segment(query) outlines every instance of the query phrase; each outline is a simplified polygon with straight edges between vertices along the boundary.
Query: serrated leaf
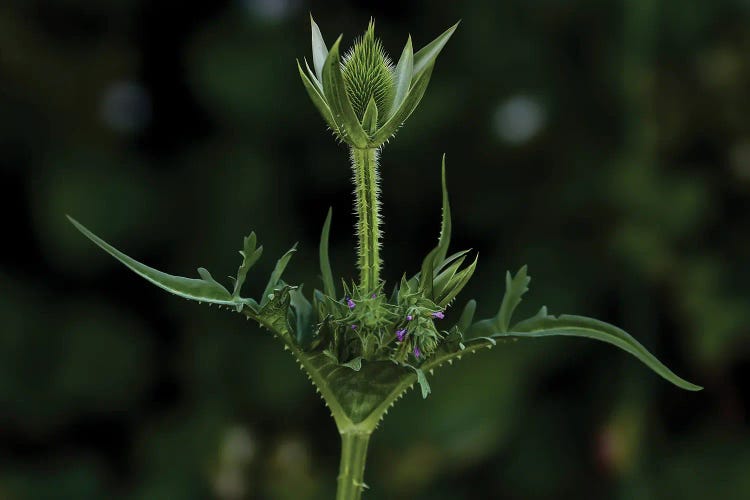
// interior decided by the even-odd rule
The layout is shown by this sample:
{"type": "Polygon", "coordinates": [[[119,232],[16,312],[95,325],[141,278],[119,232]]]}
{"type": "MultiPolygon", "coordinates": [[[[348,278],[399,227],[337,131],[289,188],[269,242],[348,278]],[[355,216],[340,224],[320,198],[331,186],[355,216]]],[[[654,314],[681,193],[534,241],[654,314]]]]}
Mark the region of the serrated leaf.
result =
{"type": "Polygon", "coordinates": [[[365,131],[369,134],[373,134],[377,130],[378,114],[378,109],[375,101],[373,97],[371,97],[367,107],[363,116],[362,125],[365,131]]]}
{"type": "Polygon", "coordinates": [[[255,233],[251,232],[249,236],[245,237],[243,241],[243,250],[239,252],[243,259],[242,263],[239,268],[237,274],[234,284],[233,297],[238,298],[240,294],[242,286],[246,280],[246,276],[249,270],[258,260],[262,256],[263,247],[261,246],[256,248],[257,238],[255,233]]]}
{"type": "Polygon", "coordinates": [[[328,296],[332,298],[337,298],[329,256],[329,236],[332,217],[332,208],[329,209],[321,234],[319,249],[319,257],[322,279],[324,288],[323,292],[328,296]]]}
{"type": "Polygon", "coordinates": [[[279,283],[282,275],[289,261],[295,252],[297,244],[295,243],[293,247],[289,250],[278,260],[267,284],[259,305],[264,306],[270,300],[270,296],[279,283]]]}
{"type": "Polygon", "coordinates": [[[522,297],[528,290],[528,284],[531,278],[527,276],[527,266],[523,266],[512,278],[510,272],[506,272],[506,291],[502,301],[501,306],[495,319],[495,326],[499,332],[503,332],[507,331],[510,324],[512,315],[516,307],[520,304],[522,297]]]}
{"type": "Polygon", "coordinates": [[[329,127],[334,133],[339,135],[341,134],[338,126],[333,117],[332,112],[320,91],[310,80],[303,70],[298,61],[297,62],[299,73],[309,97],[329,127]]]}
{"type": "Polygon", "coordinates": [[[684,389],[694,391],[701,390],[702,388],[679,377],[661,362],[633,337],[622,329],[602,321],[582,316],[568,315],[554,316],[538,314],[533,317],[515,324],[509,332],[500,332],[494,335],[495,338],[508,337],[523,338],[557,336],[570,336],[590,338],[608,343],[620,348],[633,355],[660,376],[677,386],[684,389]]]}
{"type": "Polygon", "coordinates": [[[340,36],[331,48],[326,59],[322,72],[324,96],[333,116],[334,121],[339,125],[339,129],[345,132],[347,140],[351,141],[355,147],[365,148],[368,144],[368,138],[357,117],[347,94],[345,84],[341,70],[341,65],[339,53],[339,47],[342,37],[340,36]]]}
{"type": "Polygon", "coordinates": [[[310,14],[311,30],[311,36],[313,60],[315,71],[318,81],[322,82],[322,72],[328,54],[328,50],[322,36],[321,31],[310,14]]]}
{"type": "Polygon", "coordinates": [[[413,73],[414,57],[411,37],[409,36],[398,62],[394,74],[395,90],[393,102],[389,109],[386,119],[391,117],[403,102],[411,85],[412,77],[413,73]]]}
{"type": "Polygon", "coordinates": [[[427,254],[423,262],[419,276],[420,286],[426,297],[431,298],[434,296],[434,292],[433,281],[436,267],[443,265],[450,244],[451,230],[451,219],[449,199],[447,189],[445,169],[445,156],[443,154],[441,172],[442,184],[442,206],[441,229],[437,246],[427,254]]]}
{"type": "Polygon", "coordinates": [[[415,77],[417,77],[426,70],[428,66],[434,64],[435,60],[446,44],[461,21],[448,28],[448,29],[427,45],[414,54],[413,73],[415,77]]]}
{"type": "Polygon", "coordinates": [[[200,279],[188,278],[168,274],[150,267],[124,254],[94,234],[72,217],[67,216],[71,223],[86,237],[138,275],[155,285],[169,292],[184,298],[197,301],[226,305],[251,305],[244,300],[232,296],[227,289],[213,279],[206,269],[199,268],[200,279]]]}
{"type": "Polygon", "coordinates": [[[433,65],[431,64],[422,72],[413,84],[402,103],[399,107],[379,130],[372,137],[370,141],[370,145],[378,146],[386,142],[403,124],[417,107],[423,96],[430,81],[433,65]]]}

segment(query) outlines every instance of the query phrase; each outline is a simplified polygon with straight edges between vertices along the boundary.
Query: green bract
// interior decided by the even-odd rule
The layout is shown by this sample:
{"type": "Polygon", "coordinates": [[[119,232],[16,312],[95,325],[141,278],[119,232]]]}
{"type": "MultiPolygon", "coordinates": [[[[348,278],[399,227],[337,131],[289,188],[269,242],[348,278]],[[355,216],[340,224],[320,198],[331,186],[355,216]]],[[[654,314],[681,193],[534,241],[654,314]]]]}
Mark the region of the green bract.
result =
{"type": "Polygon", "coordinates": [[[314,69],[299,70],[310,97],[336,135],[349,144],[354,175],[358,243],[357,252],[358,282],[345,279],[337,286],[327,250],[332,213],[325,218],[319,247],[321,288],[306,294],[302,286],[287,284],[281,277],[297,245],[279,258],[260,298],[242,297],[242,286],[262,252],[254,232],[244,239],[241,264],[230,289],[220,284],[203,267],[198,269],[199,278],[185,278],[158,271],[125,255],[70,218],[71,222],[89,239],[143,278],[172,293],[191,300],[216,304],[241,314],[269,330],[294,355],[329,408],[342,436],[342,456],[337,498],[347,500],[360,498],[368,438],[392,404],[417,382],[424,398],[431,392],[426,375],[442,365],[510,339],[556,336],[575,336],[603,341],[629,352],[663,378],[683,389],[700,391],[699,387],[677,376],[628,333],[612,325],[582,316],[548,314],[544,306],[533,316],[516,322],[513,313],[527,291],[530,279],[524,266],[514,275],[506,274],[504,295],[493,317],[475,321],[476,301],[470,300],[457,312],[449,309],[476,269],[478,259],[467,250],[449,253],[452,228],[444,156],[442,166],[442,223],[437,245],[427,254],[417,273],[403,275],[390,290],[381,278],[378,149],[415,109],[427,86],[435,60],[454,30],[455,25],[414,55],[409,39],[395,69],[374,36],[373,22],[341,63],[338,50],[340,37],[328,52],[316,24],[311,19],[314,69]]]}
{"type": "Polygon", "coordinates": [[[374,37],[374,22],[370,22],[367,30],[346,55],[342,65],[339,50],[342,35],[337,39],[329,51],[324,41],[319,28],[311,16],[313,64],[314,70],[305,62],[305,71],[298,62],[299,73],[311,99],[336,137],[354,147],[361,148],[371,148],[380,146],[390,139],[418,106],[428,85],[436,59],[458,25],[452,26],[430,43],[414,54],[410,36],[395,67],[384,51],[381,42],[374,37]]]}

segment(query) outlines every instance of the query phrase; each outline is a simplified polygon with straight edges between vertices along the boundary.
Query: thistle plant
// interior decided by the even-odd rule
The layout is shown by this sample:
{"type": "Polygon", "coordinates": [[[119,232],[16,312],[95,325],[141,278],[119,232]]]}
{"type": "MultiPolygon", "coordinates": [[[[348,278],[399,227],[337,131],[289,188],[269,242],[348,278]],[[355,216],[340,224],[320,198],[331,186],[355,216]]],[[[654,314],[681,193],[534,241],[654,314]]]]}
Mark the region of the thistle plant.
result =
{"type": "Polygon", "coordinates": [[[427,374],[466,355],[508,340],[553,336],[577,336],[603,341],[632,354],[659,375],[684,390],[702,389],[675,375],[634,338],[620,328],[595,319],[572,315],[550,315],[544,306],[532,317],[516,321],[512,315],[527,291],[530,278],[525,267],[505,277],[505,292],[495,316],[475,321],[476,302],[472,300],[453,310],[455,299],[473,275],[478,261],[468,249],[450,253],[451,217],[447,187],[445,155],[442,159],[442,222],[437,244],[425,257],[418,272],[405,274],[389,288],[381,277],[381,225],[378,164],[380,152],[417,107],[429,83],[438,56],[456,29],[455,24],[415,54],[410,37],[395,65],[376,36],[373,22],[342,58],[339,51],[341,35],[328,50],[317,24],[311,19],[313,68],[305,61],[297,66],[305,89],[336,139],[349,147],[355,195],[358,279],[335,281],[327,252],[332,213],[330,209],[323,225],[319,249],[321,285],[310,293],[281,279],[297,245],[279,258],[261,296],[257,300],[241,295],[248,273],[264,252],[254,232],[244,238],[239,269],[229,288],[217,282],[205,268],[198,268],[198,278],[177,277],[152,268],[120,252],[71,218],[72,224],[88,238],[141,277],[176,295],[202,303],[215,304],[240,314],[271,332],[300,364],[327,405],[341,435],[342,448],[336,499],[343,500],[359,499],[365,485],[363,481],[369,438],[391,406],[416,384],[425,398],[431,393],[427,374]]]}

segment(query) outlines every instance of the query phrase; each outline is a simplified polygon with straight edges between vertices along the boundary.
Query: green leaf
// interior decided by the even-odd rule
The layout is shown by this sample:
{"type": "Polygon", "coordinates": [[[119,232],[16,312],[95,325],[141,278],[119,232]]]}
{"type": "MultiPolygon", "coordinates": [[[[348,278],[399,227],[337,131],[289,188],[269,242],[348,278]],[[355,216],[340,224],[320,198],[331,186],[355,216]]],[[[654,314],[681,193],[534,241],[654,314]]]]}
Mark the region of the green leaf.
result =
{"type": "Polygon", "coordinates": [[[84,235],[97,245],[138,275],[155,285],[169,292],[184,298],[196,301],[235,306],[250,305],[246,300],[235,297],[224,287],[213,279],[207,270],[199,268],[200,279],[188,278],[171,275],[157,270],[137,261],[118,250],[94,234],[70,216],[67,216],[71,223],[84,235]]]}
{"type": "Polygon", "coordinates": [[[467,333],[472,323],[476,308],[476,301],[472,299],[467,302],[456,325],[459,331],[463,334],[467,333]]]}
{"type": "Polygon", "coordinates": [[[337,296],[328,252],[330,227],[332,218],[332,209],[330,207],[322,230],[319,251],[319,256],[324,292],[327,296],[335,299],[337,296]]]}
{"type": "Polygon", "coordinates": [[[315,323],[313,317],[313,310],[312,305],[308,299],[303,294],[303,287],[301,284],[298,289],[294,289],[290,290],[290,310],[292,313],[293,325],[295,325],[295,338],[298,345],[304,349],[308,349],[313,340],[315,331],[315,323]]]}
{"type": "Polygon", "coordinates": [[[434,294],[433,283],[435,268],[443,264],[449,247],[451,234],[451,222],[450,207],[447,189],[445,170],[445,155],[443,155],[442,162],[442,210],[441,229],[437,246],[432,250],[428,254],[423,261],[420,273],[420,285],[426,297],[432,298],[434,294]]]}
{"type": "Polygon", "coordinates": [[[339,46],[342,38],[340,35],[329,52],[324,65],[322,73],[324,94],[326,100],[332,112],[334,120],[346,134],[346,138],[354,147],[365,148],[368,144],[368,138],[357,117],[347,94],[342,72],[339,51],[339,46]]]}
{"type": "Polygon", "coordinates": [[[332,112],[320,91],[310,80],[303,70],[298,62],[297,62],[299,73],[309,97],[327,124],[336,135],[341,135],[339,128],[333,117],[332,112]]]}
{"type": "Polygon", "coordinates": [[[433,67],[431,63],[419,76],[413,84],[406,97],[400,106],[370,140],[370,145],[376,147],[386,142],[403,124],[417,107],[425,92],[430,80],[433,67]]]}
{"type": "Polygon", "coordinates": [[[274,292],[289,261],[295,252],[297,244],[295,243],[293,247],[289,250],[278,260],[265,289],[260,303],[261,306],[265,306],[270,299],[270,295],[274,292]]]}
{"type": "Polygon", "coordinates": [[[424,400],[431,392],[431,388],[425,375],[422,369],[407,364],[403,365],[411,369],[415,372],[417,382],[421,389],[421,394],[424,400]]]}
{"type": "Polygon", "coordinates": [[[414,54],[413,73],[415,77],[420,76],[427,68],[433,64],[439,54],[450,38],[460,22],[460,21],[449,28],[434,40],[414,54]]]}
{"type": "Polygon", "coordinates": [[[435,297],[439,297],[448,287],[455,276],[458,270],[465,260],[467,256],[461,256],[441,271],[436,270],[433,282],[433,292],[435,297]]]}
{"type": "Polygon", "coordinates": [[[394,99],[385,118],[390,118],[400,106],[407,94],[411,84],[413,71],[414,57],[411,37],[409,36],[396,67],[394,75],[395,87],[394,99]]]}
{"type": "Polygon", "coordinates": [[[243,249],[238,253],[243,257],[243,261],[238,270],[233,293],[232,296],[235,298],[239,298],[242,286],[245,282],[246,276],[249,270],[258,260],[262,254],[263,248],[262,246],[256,248],[257,240],[255,232],[251,232],[249,236],[245,237],[243,241],[243,249]]]}
{"type": "Polygon", "coordinates": [[[466,285],[473,275],[478,261],[478,253],[471,265],[457,274],[446,287],[446,288],[440,296],[436,297],[436,303],[441,307],[445,307],[449,305],[451,301],[455,298],[466,285]]]}
{"type": "Polygon", "coordinates": [[[495,326],[499,332],[504,332],[508,331],[512,315],[516,307],[520,304],[522,297],[528,290],[528,284],[531,278],[527,276],[527,266],[523,266],[516,274],[515,277],[511,278],[510,272],[506,272],[506,291],[502,301],[501,306],[495,320],[495,326]]]}
{"type": "Polygon", "coordinates": [[[633,355],[656,373],[668,381],[681,388],[692,391],[697,391],[703,388],[683,379],[675,374],[662,363],[634,338],[622,329],[602,321],[581,316],[569,315],[562,315],[558,317],[547,315],[544,309],[540,313],[531,318],[517,323],[509,332],[499,332],[492,336],[497,338],[506,337],[523,338],[557,336],[570,336],[583,337],[602,341],[620,348],[633,355]]]}
{"type": "Polygon", "coordinates": [[[328,50],[322,36],[321,31],[310,14],[312,42],[313,63],[318,81],[322,82],[322,71],[328,54],[328,50]]]}
{"type": "Polygon", "coordinates": [[[445,258],[449,247],[452,229],[450,207],[446,177],[446,155],[443,153],[441,168],[442,207],[442,213],[441,230],[438,245],[436,248],[437,252],[435,256],[436,263],[439,265],[445,258]]]}
{"type": "Polygon", "coordinates": [[[375,101],[373,97],[371,97],[367,107],[363,116],[362,125],[365,131],[369,134],[373,134],[377,130],[378,114],[378,109],[375,101]]]}
{"type": "Polygon", "coordinates": [[[360,371],[362,364],[363,358],[360,356],[358,356],[349,361],[345,363],[341,363],[340,365],[344,367],[350,368],[352,370],[356,372],[360,371]]]}

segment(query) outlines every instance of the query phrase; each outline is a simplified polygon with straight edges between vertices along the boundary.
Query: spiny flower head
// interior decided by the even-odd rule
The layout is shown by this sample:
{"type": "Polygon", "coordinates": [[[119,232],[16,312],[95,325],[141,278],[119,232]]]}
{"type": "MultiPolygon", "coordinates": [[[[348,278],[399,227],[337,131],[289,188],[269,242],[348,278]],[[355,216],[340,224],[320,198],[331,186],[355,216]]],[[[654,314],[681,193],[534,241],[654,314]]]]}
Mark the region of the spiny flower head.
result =
{"type": "Polygon", "coordinates": [[[378,123],[382,123],[391,105],[393,91],[394,69],[391,60],[385,52],[381,41],[375,38],[374,27],[374,21],[371,19],[366,32],[345,55],[343,59],[342,72],[347,93],[357,118],[361,121],[371,100],[375,103],[377,109],[378,123]]]}
{"type": "Polygon", "coordinates": [[[313,68],[305,61],[305,71],[298,62],[299,73],[310,98],[336,137],[356,148],[377,148],[390,139],[418,106],[428,85],[436,59],[457,26],[453,26],[414,54],[410,36],[395,67],[374,32],[374,24],[372,20],[363,36],[358,39],[342,60],[339,51],[341,35],[329,50],[324,41],[319,28],[311,17],[313,68]]]}

